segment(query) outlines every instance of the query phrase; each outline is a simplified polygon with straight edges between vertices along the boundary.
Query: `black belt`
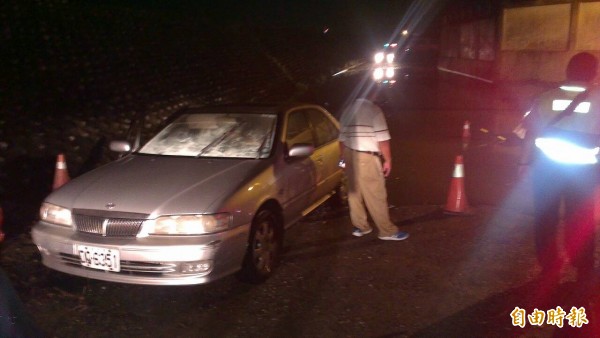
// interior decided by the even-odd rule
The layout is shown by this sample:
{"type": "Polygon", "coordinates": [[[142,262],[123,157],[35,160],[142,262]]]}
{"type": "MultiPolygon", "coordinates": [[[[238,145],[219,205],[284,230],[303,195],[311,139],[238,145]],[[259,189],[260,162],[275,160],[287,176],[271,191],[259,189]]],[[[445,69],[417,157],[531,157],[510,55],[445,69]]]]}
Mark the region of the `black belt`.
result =
{"type": "Polygon", "coordinates": [[[349,148],[353,151],[361,153],[366,153],[372,155],[379,156],[382,155],[378,152],[368,151],[364,151],[352,149],[351,148],[349,148]]]}

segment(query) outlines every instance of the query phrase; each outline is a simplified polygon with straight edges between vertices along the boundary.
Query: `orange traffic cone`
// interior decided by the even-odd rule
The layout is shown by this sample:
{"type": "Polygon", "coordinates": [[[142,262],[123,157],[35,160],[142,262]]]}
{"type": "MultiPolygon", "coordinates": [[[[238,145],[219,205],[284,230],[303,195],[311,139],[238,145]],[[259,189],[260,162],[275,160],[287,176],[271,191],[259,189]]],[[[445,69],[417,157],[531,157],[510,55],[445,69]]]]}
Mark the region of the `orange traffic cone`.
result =
{"type": "Polygon", "coordinates": [[[464,187],[464,174],[463,155],[456,156],[455,167],[453,173],[449,192],[446,205],[444,209],[445,213],[456,214],[466,214],[470,213],[467,198],[464,187]]]}
{"type": "Polygon", "coordinates": [[[68,172],[65,157],[62,153],[57,156],[57,159],[53,185],[52,187],[54,191],[59,188],[63,185],[67,183],[70,179],[68,172]]]}

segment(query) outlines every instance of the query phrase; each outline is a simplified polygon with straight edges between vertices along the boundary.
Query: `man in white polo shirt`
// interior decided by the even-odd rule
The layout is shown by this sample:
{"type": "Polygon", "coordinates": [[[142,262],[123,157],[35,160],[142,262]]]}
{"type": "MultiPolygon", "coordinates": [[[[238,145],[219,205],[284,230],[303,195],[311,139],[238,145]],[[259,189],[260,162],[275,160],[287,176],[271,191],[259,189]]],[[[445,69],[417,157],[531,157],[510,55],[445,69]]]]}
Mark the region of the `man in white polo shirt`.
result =
{"type": "Polygon", "coordinates": [[[341,130],[339,138],[342,157],[345,163],[345,167],[348,180],[348,198],[351,220],[354,227],[352,234],[358,238],[373,231],[367,219],[367,209],[379,231],[378,238],[384,240],[403,240],[409,237],[408,233],[399,230],[397,226],[391,222],[389,215],[385,178],[390,174],[392,165],[390,143],[390,135],[383,112],[375,103],[378,89],[374,86],[361,95],[348,107],[343,112],[341,118],[341,130]]]}

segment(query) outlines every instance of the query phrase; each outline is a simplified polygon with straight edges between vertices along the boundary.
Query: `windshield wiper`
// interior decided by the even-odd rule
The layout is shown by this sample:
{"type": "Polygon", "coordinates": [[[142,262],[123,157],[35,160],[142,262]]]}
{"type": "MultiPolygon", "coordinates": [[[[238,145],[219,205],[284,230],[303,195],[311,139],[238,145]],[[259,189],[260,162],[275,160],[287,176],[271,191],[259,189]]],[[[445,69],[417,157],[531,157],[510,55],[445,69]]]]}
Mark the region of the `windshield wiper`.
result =
{"type": "Polygon", "coordinates": [[[275,124],[275,119],[271,124],[270,128],[261,142],[260,146],[259,147],[256,152],[256,157],[257,159],[260,158],[262,151],[265,146],[267,141],[272,135],[275,124]]]}
{"type": "Polygon", "coordinates": [[[215,146],[219,144],[224,140],[244,123],[240,123],[240,124],[234,126],[219,137],[210,143],[199,152],[196,156],[196,158],[200,157],[201,156],[207,151],[215,146]]]}

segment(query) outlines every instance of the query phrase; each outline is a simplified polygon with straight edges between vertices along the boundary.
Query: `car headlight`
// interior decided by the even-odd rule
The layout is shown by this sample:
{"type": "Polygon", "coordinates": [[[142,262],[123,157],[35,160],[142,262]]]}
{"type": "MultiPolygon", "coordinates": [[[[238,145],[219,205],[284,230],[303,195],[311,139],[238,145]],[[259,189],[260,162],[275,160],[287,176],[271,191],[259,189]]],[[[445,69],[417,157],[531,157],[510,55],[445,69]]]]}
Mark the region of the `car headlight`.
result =
{"type": "Polygon", "coordinates": [[[395,58],[395,54],[391,53],[390,53],[386,55],[386,61],[389,63],[393,63],[395,58]]]}
{"type": "Polygon", "coordinates": [[[146,237],[152,235],[198,235],[219,232],[229,228],[231,221],[231,216],[227,213],[221,213],[209,215],[178,215],[164,216],[142,222],[142,228],[137,237],[146,237]]]}
{"type": "Polygon", "coordinates": [[[56,205],[44,202],[40,209],[40,217],[42,221],[59,225],[68,226],[72,226],[72,217],[71,210],[66,208],[61,207],[56,205]]]}
{"type": "Polygon", "coordinates": [[[386,78],[393,78],[395,74],[395,72],[394,68],[388,68],[385,70],[385,74],[386,78]]]}
{"type": "Polygon", "coordinates": [[[384,60],[385,56],[383,52],[379,52],[374,55],[374,59],[375,63],[380,63],[384,60]]]}
{"type": "Polygon", "coordinates": [[[383,78],[384,74],[384,70],[381,68],[376,68],[373,72],[373,76],[374,80],[381,80],[383,78]]]}

